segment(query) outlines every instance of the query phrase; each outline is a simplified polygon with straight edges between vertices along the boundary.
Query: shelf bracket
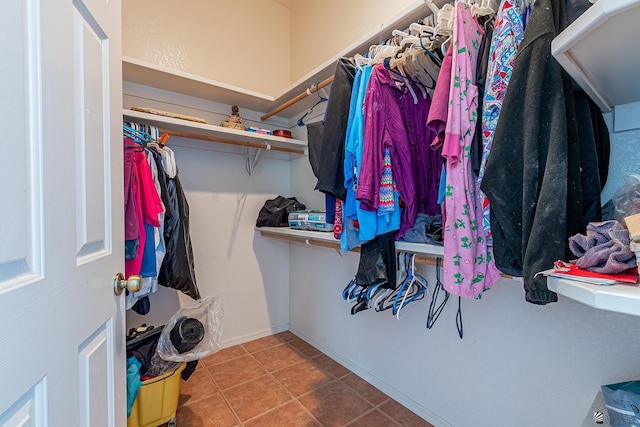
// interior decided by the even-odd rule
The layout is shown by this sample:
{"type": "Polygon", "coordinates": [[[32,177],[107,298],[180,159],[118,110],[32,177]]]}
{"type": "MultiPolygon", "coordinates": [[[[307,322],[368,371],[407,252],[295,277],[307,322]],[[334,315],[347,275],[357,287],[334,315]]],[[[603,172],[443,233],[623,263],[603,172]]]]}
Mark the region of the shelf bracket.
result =
{"type": "Polygon", "coordinates": [[[251,176],[253,171],[255,168],[260,158],[261,154],[263,150],[271,150],[271,145],[265,142],[264,148],[258,148],[252,162],[250,156],[249,149],[247,146],[247,151],[245,164],[245,168],[249,176],[251,176]]]}

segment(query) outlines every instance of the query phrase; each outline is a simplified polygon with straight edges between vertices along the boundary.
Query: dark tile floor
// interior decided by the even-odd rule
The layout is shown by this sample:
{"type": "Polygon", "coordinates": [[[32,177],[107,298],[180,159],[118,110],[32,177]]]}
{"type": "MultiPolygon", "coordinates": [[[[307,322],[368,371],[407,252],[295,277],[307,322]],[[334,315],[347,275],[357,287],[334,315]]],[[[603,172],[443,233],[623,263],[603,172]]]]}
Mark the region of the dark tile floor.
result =
{"type": "Polygon", "coordinates": [[[177,427],[232,427],[236,426],[257,427],[303,427],[310,426],[343,427],[394,427],[433,426],[377,389],[290,332],[284,332],[222,350],[201,360],[197,369],[188,381],[182,382],[177,417],[177,427]]]}

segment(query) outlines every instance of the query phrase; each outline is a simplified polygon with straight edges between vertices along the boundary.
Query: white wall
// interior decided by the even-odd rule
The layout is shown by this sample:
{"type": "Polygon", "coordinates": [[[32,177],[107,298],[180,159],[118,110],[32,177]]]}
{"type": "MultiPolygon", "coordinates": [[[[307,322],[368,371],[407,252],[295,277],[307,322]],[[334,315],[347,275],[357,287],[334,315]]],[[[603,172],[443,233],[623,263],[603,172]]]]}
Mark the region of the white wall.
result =
{"type": "MultiPolygon", "coordinates": [[[[612,136],[611,153],[611,158],[608,181],[602,193],[602,202],[604,203],[610,199],[629,173],[640,173],[640,150],[637,149],[640,145],[640,129],[636,129],[627,131],[614,133],[612,136]]],[[[605,115],[606,122],[610,130],[614,129],[614,113],[610,113],[605,115]]],[[[640,118],[637,118],[637,125],[640,126],[640,118]]]]}
{"type": "MultiPolygon", "coordinates": [[[[455,325],[457,298],[451,298],[433,329],[427,331],[425,324],[430,296],[419,302],[399,322],[388,312],[365,311],[352,316],[349,304],[341,300],[340,293],[357,269],[357,255],[347,254],[341,257],[332,250],[297,245],[290,252],[290,317],[291,329],[437,426],[479,427],[546,426],[580,426],[601,384],[636,379],[639,371],[637,357],[640,346],[638,338],[639,318],[595,310],[561,297],[559,303],[543,307],[525,303],[521,283],[503,279],[479,301],[462,300],[464,339],[459,339],[455,325]]],[[[433,267],[419,269],[426,274],[431,286],[435,283],[433,267]]]]}
{"type": "MultiPolygon", "coordinates": [[[[265,200],[279,194],[289,196],[290,178],[288,161],[262,157],[250,176],[246,173],[244,150],[221,144],[172,137],[168,144],[175,152],[181,181],[190,207],[190,226],[198,288],[202,296],[216,295],[222,297],[224,306],[223,345],[227,346],[288,329],[288,245],[284,242],[254,238],[254,227],[258,212],[265,200]],[[236,151],[230,153],[219,150],[236,151]]],[[[205,118],[208,123],[217,124],[228,116],[229,107],[200,99],[186,97],[141,86],[126,84],[125,89],[124,106],[142,105],[205,118]]],[[[127,314],[128,329],[143,323],[158,325],[165,324],[172,314],[192,300],[173,290],[161,287],[159,292],[151,296],[151,312],[146,316],[140,316],[129,310],[127,314]]],[[[256,125],[258,113],[245,110],[241,112],[246,125],[256,125]]]]}
{"type": "MultiPolygon", "coordinates": [[[[441,317],[431,331],[425,328],[430,296],[416,304],[412,311],[399,321],[386,312],[365,311],[352,316],[349,304],[341,300],[341,292],[357,270],[358,254],[339,254],[332,249],[293,244],[290,254],[290,329],[364,377],[437,426],[477,427],[548,426],[579,426],[585,418],[600,385],[639,378],[640,318],[593,309],[561,296],[556,304],[537,306],[525,302],[521,283],[504,279],[499,282],[479,300],[462,300],[464,338],[460,341],[454,324],[458,298],[451,298],[441,317]]],[[[620,183],[620,170],[640,172],[640,155],[636,145],[640,131],[612,134],[612,170],[609,188],[615,189],[620,183]]],[[[292,163],[292,189],[313,186],[315,181],[302,163],[292,163]]],[[[420,271],[434,284],[435,267],[420,266],[420,271]]]]}

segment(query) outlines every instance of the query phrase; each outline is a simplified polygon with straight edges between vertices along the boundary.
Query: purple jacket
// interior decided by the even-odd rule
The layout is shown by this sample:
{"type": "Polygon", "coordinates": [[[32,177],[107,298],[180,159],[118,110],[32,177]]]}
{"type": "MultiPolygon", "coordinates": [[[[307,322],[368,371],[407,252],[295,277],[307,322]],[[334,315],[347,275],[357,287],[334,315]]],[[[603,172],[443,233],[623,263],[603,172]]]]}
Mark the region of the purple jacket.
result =
{"type": "Polygon", "coordinates": [[[361,208],[369,210],[377,210],[379,203],[379,194],[383,165],[383,155],[386,148],[390,148],[394,179],[404,204],[404,209],[400,229],[396,237],[400,238],[413,226],[418,210],[428,214],[437,209],[437,187],[441,164],[439,156],[428,148],[435,134],[426,128],[426,119],[431,101],[416,87],[412,85],[413,93],[409,90],[406,79],[389,71],[381,63],[374,67],[365,98],[364,107],[364,143],[363,156],[356,198],[361,201],[361,208]],[[417,99],[415,104],[414,93],[417,99]]]}

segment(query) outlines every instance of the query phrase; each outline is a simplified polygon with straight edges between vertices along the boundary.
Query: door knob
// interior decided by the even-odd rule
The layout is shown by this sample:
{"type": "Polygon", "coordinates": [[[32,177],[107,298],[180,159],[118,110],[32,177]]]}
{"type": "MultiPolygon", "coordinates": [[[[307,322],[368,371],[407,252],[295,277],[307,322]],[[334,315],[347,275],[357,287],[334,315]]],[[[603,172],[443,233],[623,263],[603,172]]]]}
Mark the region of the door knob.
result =
{"type": "Polygon", "coordinates": [[[114,278],[113,287],[115,295],[121,295],[125,288],[131,292],[137,292],[141,290],[142,284],[142,279],[140,275],[131,275],[128,280],[125,280],[123,273],[117,273],[114,278]]]}

